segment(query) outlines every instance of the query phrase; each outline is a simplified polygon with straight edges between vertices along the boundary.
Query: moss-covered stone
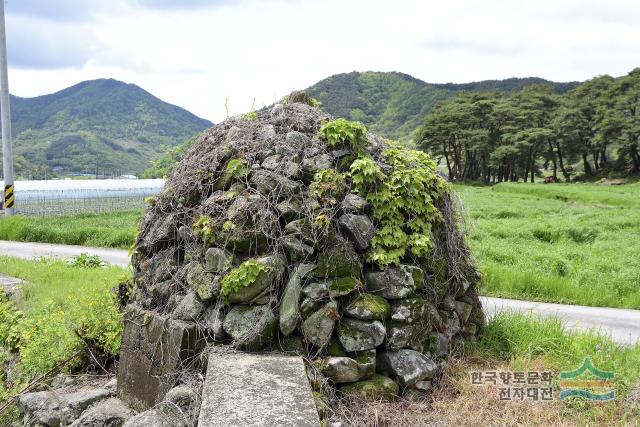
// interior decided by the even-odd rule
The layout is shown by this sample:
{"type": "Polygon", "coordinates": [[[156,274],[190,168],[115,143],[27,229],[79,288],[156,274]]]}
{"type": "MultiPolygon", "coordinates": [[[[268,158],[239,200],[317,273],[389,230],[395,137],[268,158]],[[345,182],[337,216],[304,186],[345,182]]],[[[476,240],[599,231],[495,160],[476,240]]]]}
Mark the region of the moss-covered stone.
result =
{"type": "Polygon", "coordinates": [[[334,298],[340,297],[348,295],[357,290],[361,289],[364,286],[360,280],[353,277],[340,277],[342,278],[335,279],[329,282],[329,292],[331,297],[334,298]]]}
{"type": "Polygon", "coordinates": [[[318,348],[323,348],[327,346],[331,338],[338,313],[338,304],[332,300],[307,318],[302,325],[302,331],[305,341],[313,345],[318,348]]]}
{"type": "Polygon", "coordinates": [[[384,326],[378,321],[371,321],[371,322],[353,319],[343,318],[338,328],[338,337],[344,349],[349,352],[359,351],[372,349],[380,345],[384,340],[386,333],[384,326]]]}
{"type": "Polygon", "coordinates": [[[344,314],[350,317],[363,320],[382,320],[387,319],[390,315],[391,310],[389,302],[380,296],[368,293],[364,293],[355,296],[348,302],[343,311],[344,314]]]}
{"type": "Polygon", "coordinates": [[[350,277],[359,278],[361,270],[360,258],[349,242],[341,241],[327,248],[318,256],[317,267],[313,274],[317,277],[350,277]]]}
{"type": "Polygon", "coordinates": [[[399,391],[399,385],[388,377],[381,375],[374,375],[371,379],[343,385],[340,390],[343,394],[350,395],[357,398],[371,401],[386,400],[394,400],[398,397],[399,391]]]}
{"type": "Polygon", "coordinates": [[[244,305],[235,305],[229,312],[225,318],[223,324],[224,331],[229,335],[240,348],[249,351],[256,351],[263,348],[271,342],[274,337],[276,332],[277,320],[270,307],[263,305],[254,306],[244,305]]]}

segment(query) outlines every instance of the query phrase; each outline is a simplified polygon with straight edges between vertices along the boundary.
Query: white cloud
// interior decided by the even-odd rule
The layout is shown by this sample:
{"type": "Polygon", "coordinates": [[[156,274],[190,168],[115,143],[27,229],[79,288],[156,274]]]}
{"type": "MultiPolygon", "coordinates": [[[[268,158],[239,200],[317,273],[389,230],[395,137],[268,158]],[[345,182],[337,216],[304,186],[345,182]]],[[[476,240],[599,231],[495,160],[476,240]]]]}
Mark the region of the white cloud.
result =
{"type": "Polygon", "coordinates": [[[621,75],[640,65],[640,25],[640,5],[637,1],[611,0],[606,3],[588,0],[541,0],[533,2],[453,0],[447,2],[352,0],[258,0],[190,1],[114,0],[109,3],[86,1],[82,11],[73,14],[73,22],[62,13],[50,14],[39,6],[47,2],[32,1],[17,11],[8,10],[8,44],[18,41],[33,50],[26,57],[32,64],[19,54],[9,57],[12,93],[28,96],[51,92],[86,79],[111,77],[137,84],[159,97],[216,122],[224,119],[224,98],[229,98],[230,114],[247,111],[256,97],[256,107],[268,104],[295,88],[304,88],[332,74],[357,70],[401,71],[430,82],[462,82],[511,77],[538,76],[558,81],[582,80],[598,74],[621,75]],[[20,35],[11,25],[11,21],[22,19],[20,35]],[[49,19],[49,29],[42,34],[42,19],[49,19]],[[36,54],[38,46],[47,50],[48,56],[36,54]],[[26,42],[21,34],[35,34],[26,42]]]}

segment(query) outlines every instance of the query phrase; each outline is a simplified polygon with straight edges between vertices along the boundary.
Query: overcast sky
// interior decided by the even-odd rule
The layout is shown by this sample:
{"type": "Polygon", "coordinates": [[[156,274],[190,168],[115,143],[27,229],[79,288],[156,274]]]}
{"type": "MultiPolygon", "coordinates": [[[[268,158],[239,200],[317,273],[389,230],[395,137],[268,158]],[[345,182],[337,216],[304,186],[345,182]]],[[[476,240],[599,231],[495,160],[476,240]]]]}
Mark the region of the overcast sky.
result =
{"type": "Polygon", "coordinates": [[[83,80],[109,77],[137,84],[162,99],[178,105],[215,122],[225,119],[224,98],[228,98],[231,115],[249,110],[255,96],[257,109],[296,88],[305,88],[330,75],[354,70],[400,71],[429,82],[462,82],[513,77],[538,76],[557,81],[583,80],[599,74],[621,75],[640,65],[640,0],[504,0],[458,0],[436,1],[401,0],[5,0],[11,93],[21,96],[33,96],[53,92],[83,80]]]}

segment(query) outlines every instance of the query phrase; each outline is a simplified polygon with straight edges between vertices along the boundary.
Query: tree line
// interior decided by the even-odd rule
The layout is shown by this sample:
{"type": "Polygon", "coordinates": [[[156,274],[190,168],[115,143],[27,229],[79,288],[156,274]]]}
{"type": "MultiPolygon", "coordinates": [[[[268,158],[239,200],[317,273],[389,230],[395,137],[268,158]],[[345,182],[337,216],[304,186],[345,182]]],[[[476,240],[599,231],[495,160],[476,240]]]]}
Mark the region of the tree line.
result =
{"type": "Polygon", "coordinates": [[[628,174],[640,172],[640,67],[617,79],[607,75],[596,77],[563,94],[554,93],[550,85],[532,85],[511,93],[497,92],[462,92],[450,99],[439,103],[426,117],[416,133],[416,143],[446,165],[450,180],[469,180],[490,183],[521,180],[534,182],[536,176],[541,176],[543,170],[550,170],[548,179],[557,180],[560,173],[566,181],[603,175],[611,172],[628,174]]]}

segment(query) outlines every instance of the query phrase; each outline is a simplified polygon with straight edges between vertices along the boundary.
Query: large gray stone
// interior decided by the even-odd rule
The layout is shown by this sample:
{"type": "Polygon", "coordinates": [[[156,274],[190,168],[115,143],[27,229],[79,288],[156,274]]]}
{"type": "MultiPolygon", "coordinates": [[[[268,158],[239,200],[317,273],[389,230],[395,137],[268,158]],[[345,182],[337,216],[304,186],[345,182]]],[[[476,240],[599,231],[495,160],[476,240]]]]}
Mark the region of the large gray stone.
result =
{"type": "Polygon", "coordinates": [[[180,302],[173,312],[171,317],[178,320],[191,321],[196,320],[200,315],[204,309],[205,306],[196,293],[190,290],[180,302]]]}
{"type": "Polygon", "coordinates": [[[265,196],[273,196],[277,199],[281,200],[301,191],[301,184],[282,175],[264,169],[260,169],[252,172],[250,181],[259,193],[265,196]]]}
{"type": "Polygon", "coordinates": [[[209,272],[218,273],[222,273],[228,270],[231,266],[233,262],[233,254],[225,249],[217,248],[208,248],[205,254],[205,270],[209,272]]]}
{"type": "Polygon", "coordinates": [[[336,302],[331,301],[312,314],[303,322],[301,330],[305,340],[315,346],[315,347],[322,348],[327,346],[331,338],[335,323],[335,321],[338,316],[338,306],[336,302]]]}
{"type": "Polygon", "coordinates": [[[320,282],[313,282],[306,285],[302,288],[302,294],[311,299],[318,300],[327,297],[329,294],[329,283],[325,281],[320,282]]]}
{"type": "Polygon", "coordinates": [[[320,424],[311,389],[306,374],[302,358],[278,355],[236,354],[228,354],[211,352],[202,397],[198,427],[220,427],[224,426],[243,427],[318,427],[320,424]]]}
{"type": "Polygon", "coordinates": [[[411,271],[403,266],[398,267],[389,267],[380,272],[370,272],[365,274],[366,282],[366,287],[368,291],[376,294],[387,299],[398,299],[405,298],[413,294],[416,288],[413,276],[411,271]]]}
{"type": "Polygon", "coordinates": [[[128,306],[124,318],[124,326],[118,371],[118,397],[126,404],[137,411],[143,411],[161,402],[167,391],[173,387],[181,372],[181,366],[184,361],[193,359],[202,347],[203,343],[194,323],[173,320],[154,312],[142,310],[134,306],[128,306]]]}
{"type": "Polygon", "coordinates": [[[239,347],[249,351],[255,351],[264,347],[269,344],[275,335],[277,320],[273,312],[269,306],[265,305],[250,306],[246,305],[235,305],[229,312],[225,318],[223,324],[224,331],[230,336],[239,347]]]}
{"type": "Polygon", "coordinates": [[[286,235],[281,238],[281,242],[283,245],[291,262],[299,262],[308,259],[313,255],[314,251],[313,247],[306,244],[301,240],[297,237],[293,235],[286,235]]]}
{"type": "Polygon", "coordinates": [[[186,281],[189,288],[197,294],[202,301],[209,301],[219,295],[219,279],[212,274],[205,271],[205,270],[199,262],[193,262],[188,265],[188,270],[186,276],[186,281]]]}
{"type": "Polygon", "coordinates": [[[374,234],[375,229],[370,219],[364,215],[357,215],[348,213],[340,216],[338,223],[343,231],[354,245],[357,250],[363,251],[369,248],[371,240],[374,234]]]}
{"type": "Polygon", "coordinates": [[[322,361],[322,366],[321,373],[335,383],[346,383],[359,381],[370,377],[374,374],[375,362],[375,352],[374,350],[373,364],[370,360],[361,361],[348,357],[330,357],[322,361]]]}
{"type": "Polygon", "coordinates": [[[390,305],[391,307],[391,320],[394,321],[408,323],[413,323],[426,317],[426,302],[423,298],[417,297],[415,298],[411,298],[395,300],[391,301],[390,305]]]}
{"type": "Polygon", "coordinates": [[[260,272],[253,282],[242,288],[236,290],[226,296],[226,300],[231,303],[249,303],[269,289],[284,275],[286,267],[286,260],[283,255],[279,254],[272,255],[259,258],[256,261],[268,267],[268,269],[260,272]]]}
{"type": "Polygon", "coordinates": [[[59,394],[53,391],[46,391],[22,394],[18,398],[17,404],[24,414],[25,425],[44,425],[49,426],[68,425],[78,419],[85,409],[95,403],[110,397],[111,392],[103,388],[96,389],[84,390],[66,394],[59,394]]]}
{"type": "Polygon", "coordinates": [[[71,424],[71,427],[121,427],[127,420],[133,416],[133,412],[127,407],[118,398],[110,398],[85,410],[79,418],[71,424]]]}
{"type": "Polygon", "coordinates": [[[346,306],[344,307],[343,312],[346,316],[363,320],[383,320],[389,317],[391,311],[389,302],[380,296],[368,293],[362,293],[350,299],[346,306]]]}
{"type": "Polygon", "coordinates": [[[315,268],[315,264],[300,264],[292,273],[286,286],[282,296],[280,308],[280,322],[279,324],[281,333],[286,336],[291,334],[296,328],[301,318],[300,308],[301,283],[303,278],[315,268]]]}
{"type": "Polygon", "coordinates": [[[355,214],[363,213],[368,206],[368,202],[360,196],[352,193],[346,195],[341,203],[342,210],[346,213],[357,213],[355,214]]]}
{"type": "Polygon", "coordinates": [[[387,351],[378,355],[377,362],[377,370],[382,373],[388,374],[399,382],[403,386],[410,386],[415,384],[419,381],[432,378],[435,374],[437,370],[437,364],[423,354],[413,350],[404,349],[396,352],[387,351]]]}
{"type": "Polygon", "coordinates": [[[340,321],[337,333],[340,341],[345,350],[349,352],[359,351],[372,349],[382,344],[386,335],[385,327],[378,321],[373,321],[369,322],[360,320],[344,318],[340,321]]]}
{"type": "Polygon", "coordinates": [[[361,277],[361,268],[360,259],[358,255],[351,244],[345,241],[338,240],[337,242],[320,253],[317,260],[317,267],[313,274],[317,277],[352,277],[357,278],[361,277]]]}

